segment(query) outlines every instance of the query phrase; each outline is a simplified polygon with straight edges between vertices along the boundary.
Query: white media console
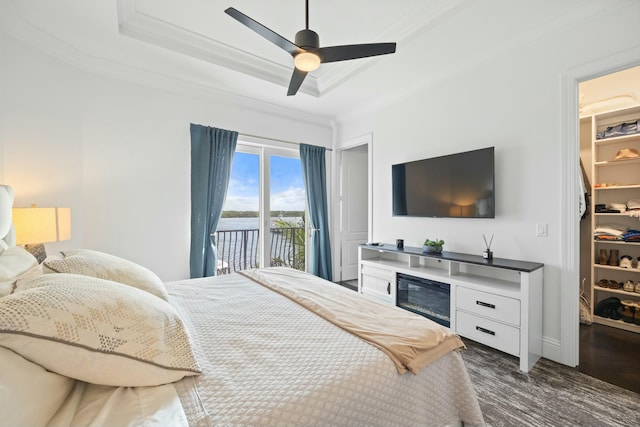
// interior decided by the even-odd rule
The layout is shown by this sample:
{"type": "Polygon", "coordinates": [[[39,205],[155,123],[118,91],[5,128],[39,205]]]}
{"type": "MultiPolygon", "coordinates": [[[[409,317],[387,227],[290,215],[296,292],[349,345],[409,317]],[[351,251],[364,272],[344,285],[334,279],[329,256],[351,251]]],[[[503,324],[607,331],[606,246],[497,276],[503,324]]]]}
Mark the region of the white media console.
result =
{"type": "Polygon", "coordinates": [[[421,249],[408,247],[399,250],[393,245],[364,245],[359,246],[359,257],[358,292],[363,296],[398,306],[398,274],[412,276],[419,279],[426,279],[448,285],[450,293],[448,322],[450,329],[462,336],[518,357],[520,361],[520,370],[527,372],[535,365],[542,353],[542,306],[543,264],[498,258],[486,260],[479,256],[445,251],[441,254],[423,253],[421,249]]]}

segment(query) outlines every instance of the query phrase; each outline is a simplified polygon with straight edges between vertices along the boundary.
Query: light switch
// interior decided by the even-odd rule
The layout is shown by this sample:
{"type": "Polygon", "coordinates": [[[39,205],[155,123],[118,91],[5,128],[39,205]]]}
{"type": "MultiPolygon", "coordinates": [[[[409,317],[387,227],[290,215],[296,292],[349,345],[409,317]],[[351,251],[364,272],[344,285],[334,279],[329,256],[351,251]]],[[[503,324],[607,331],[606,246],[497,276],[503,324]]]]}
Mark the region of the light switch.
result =
{"type": "Polygon", "coordinates": [[[536,236],[539,237],[547,237],[548,233],[547,228],[548,230],[548,224],[541,223],[537,223],[539,224],[536,224],[536,236]]]}

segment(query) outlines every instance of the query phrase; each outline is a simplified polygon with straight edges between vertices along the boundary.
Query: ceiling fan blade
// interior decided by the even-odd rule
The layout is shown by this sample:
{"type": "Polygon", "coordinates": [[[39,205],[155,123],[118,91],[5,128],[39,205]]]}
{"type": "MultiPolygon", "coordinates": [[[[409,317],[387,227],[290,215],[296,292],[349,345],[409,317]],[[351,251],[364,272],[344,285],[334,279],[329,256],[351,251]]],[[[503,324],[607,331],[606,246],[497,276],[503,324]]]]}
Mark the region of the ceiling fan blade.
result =
{"type": "Polygon", "coordinates": [[[375,43],[371,44],[364,44],[348,45],[324,47],[317,49],[320,55],[323,63],[354,59],[388,54],[395,53],[396,49],[396,43],[375,43]]]}
{"type": "Polygon", "coordinates": [[[294,68],[294,70],[290,82],[287,94],[289,96],[295,95],[303,82],[307,74],[307,72],[294,68]]]}
{"type": "Polygon", "coordinates": [[[293,55],[302,52],[300,48],[290,41],[246,15],[231,6],[224,12],[255,32],[274,44],[293,55]]]}

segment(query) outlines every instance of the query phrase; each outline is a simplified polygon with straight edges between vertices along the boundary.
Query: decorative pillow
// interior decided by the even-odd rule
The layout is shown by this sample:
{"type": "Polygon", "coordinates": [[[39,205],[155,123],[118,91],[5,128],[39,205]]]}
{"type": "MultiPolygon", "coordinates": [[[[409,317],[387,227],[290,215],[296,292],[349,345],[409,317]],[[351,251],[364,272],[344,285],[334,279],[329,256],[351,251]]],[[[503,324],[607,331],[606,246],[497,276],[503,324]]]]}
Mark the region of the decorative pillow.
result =
{"type": "Polygon", "coordinates": [[[85,249],[62,251],[64,258],[60,259],[47,259],[43,263],[45,273],[50,272],[79,274],[113,281],[129,285],[146,291],[168,301],[168,296],[165,286],[156,274],[144,267],[125,259],[98,251],[85,249]]]}
{"type": "Polygon", "coordinates": [[[192,351],[188,334],[178,314],[170,304],[144,291],[123,284],[86,276],[67,274],[46,274],[32,281],[46,281],[47,285],[12,294],[0,299],[0,345],[12,349],[27,359],[61,375],[91,383],[112,386],[153,386],[177,381],[185,376],[197,375],[201,372],[192,351]]]}
{"type": "Polygon", "coordinates": [[[5,296],[11,293],[16,279],[38,266],[37,260],[30,253],[20,246],[15,246],[7,249],[0,254],[0,297],[5,296]]]}
{"type": "Polygon", "coordinates": [[[42,367],[25,359],[14,351],[0,346],[0,407],[2,408],[0,424],[4,426],[28,426],[32,427],[45,426],[57,411],[71,390],[75,383],[73,379],[47,371],[42,367]]]}

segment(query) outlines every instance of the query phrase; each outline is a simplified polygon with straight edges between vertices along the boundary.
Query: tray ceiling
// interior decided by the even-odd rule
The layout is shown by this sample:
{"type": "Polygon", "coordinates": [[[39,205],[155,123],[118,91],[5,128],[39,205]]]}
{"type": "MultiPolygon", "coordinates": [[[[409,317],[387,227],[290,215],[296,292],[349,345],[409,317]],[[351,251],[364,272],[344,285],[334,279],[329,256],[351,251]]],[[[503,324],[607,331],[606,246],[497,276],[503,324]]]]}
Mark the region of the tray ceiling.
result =
{"type": "Polygon", "coordinates": [[[395,100],[451,75],[462,75],[472,63],[487,62],[507,51],[524,48],[537,39],[550,38],[603,13],[619,13],[628,0],[535,0],[396,0],[309,0],[310,28],[319,33],[321,46],[383,42],[397,42],[396,54],[325,64],[310,73],[296,96],[287,97],[286,93],[293,66],[292,57],[224,13],[225,8],[233,7],[290,40],[305,26],[304,0],[90,0],[0,0],[0,30],[80,69],[169,90],[177,90],[198,96],[225,97],[248,107],[282,111],[286,115],[299,114],[307,119],[336,120],[395,100]]]}

